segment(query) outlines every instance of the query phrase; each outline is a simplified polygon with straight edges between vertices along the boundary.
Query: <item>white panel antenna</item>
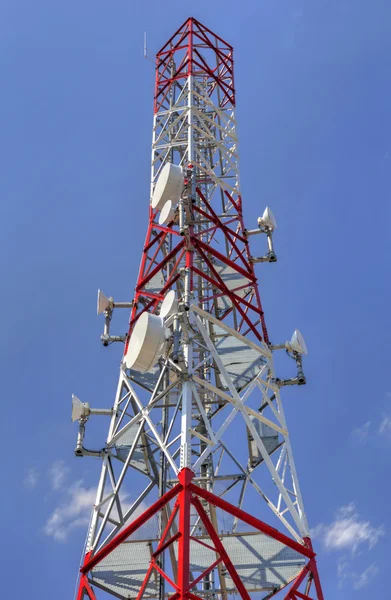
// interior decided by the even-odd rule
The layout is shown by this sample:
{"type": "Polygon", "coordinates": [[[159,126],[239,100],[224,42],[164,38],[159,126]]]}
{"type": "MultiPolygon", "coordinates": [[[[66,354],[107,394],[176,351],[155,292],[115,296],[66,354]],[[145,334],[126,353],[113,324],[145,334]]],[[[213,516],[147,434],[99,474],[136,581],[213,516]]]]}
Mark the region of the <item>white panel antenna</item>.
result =
{"type": "Polygon", "coordinates": [[[79,420],[80,418],[87,417],[90,413],[90,408],[88,403],[83,403],[76,395],[72,394],[72,422],[79,420]]]}
{"type": "Polygon", "coordinates": [[[262,226],[267,228],[273,230],[277,228],[277,224],[276,220],[272,211],[269,207],[266,207],[262,216],[262,217],[258,218],[258,224],[261,228],[262,226]]]}
{"type": "Polygon", "coordinates": [[[104,312],[108,309],[113,307],[113,302],[112,298],[110,298],[106,297],[104,293],[99,289],[98,288],[97,305],[97,313],[98,315],[103,313],[104,312]]]}
{"type": "Polygon", "coordinates": [[[298,329],[296,329],[293,334],[289,344],[290,349],[295,352],[306,355],[308,354],[307,347],[304,339],[301,333],[298,329]]]}

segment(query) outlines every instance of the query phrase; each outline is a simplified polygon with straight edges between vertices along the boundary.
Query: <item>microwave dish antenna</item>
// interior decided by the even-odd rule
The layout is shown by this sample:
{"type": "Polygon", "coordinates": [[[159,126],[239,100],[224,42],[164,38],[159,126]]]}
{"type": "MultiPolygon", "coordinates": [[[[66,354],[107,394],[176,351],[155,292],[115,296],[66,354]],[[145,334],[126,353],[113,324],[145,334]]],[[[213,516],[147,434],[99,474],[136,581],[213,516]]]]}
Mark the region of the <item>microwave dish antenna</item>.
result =
{"type": "Polygon", "coordinates": [[[165,329],[162,317],[144,311],[139,318],[132,332],[124,359],[125,364],[127,368],[144,373],[150,371],[156,364],[164,346],[165,338],[165,329]]]}
{"type": "Polygon", "coordinates": [[[170,290],[166,295],[162,303],[160,311],[160,316],[164,319],[168,318],[178,310],[178,304],[176,298],[176,294],[174,290],[170,290]]]}
{"type": "Polygon", "coordinates": [[[151,202],[152,209],[161,211],[165,203],[169,200],[175,202],[179,201],[183,189],[184,179],[183,170],[181,166],[170,163],[166,163],[159,176],[156,183],[151,202]]]}
{"type": "Polygon", "coordinates": [[[173,201],[169,199],[164,204],[161,210],[158,220],[159,225],[163,225],[168,224],[174,219],[176,210],[176,206],[173,201]]]}

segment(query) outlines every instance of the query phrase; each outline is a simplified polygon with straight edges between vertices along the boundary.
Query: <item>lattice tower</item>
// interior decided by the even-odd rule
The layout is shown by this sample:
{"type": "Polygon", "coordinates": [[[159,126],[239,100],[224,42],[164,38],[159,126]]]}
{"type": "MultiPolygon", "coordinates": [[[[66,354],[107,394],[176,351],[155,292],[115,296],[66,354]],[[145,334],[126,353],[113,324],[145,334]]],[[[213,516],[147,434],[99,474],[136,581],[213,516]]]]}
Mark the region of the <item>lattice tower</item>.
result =
{"type": "Polygon", "coordinates": [[[306,345],[297,331],[290,342],[274,345],[269,340],[254,267],[257,262],[274,262],[273,233],[277,224],[270,210],[266,210],[255,229],[246,230],[243,220],[236,131],[233,47],[192,17],[185,22],[157,54],[152,151],[151,195],[148,227],[133,301],[120,303],[99,293],[97,310],[105,315],[104,345],[123,340],[124,349],[114,403],[111,409],[94,409],[74,398],[74,420],[79,419],[78,455],[93,454],[103,459],[78,585],[78,600],[107,594],[122,598],[191,599],[272,598],[324,600],[311,542],[280,392],[284,386],[306,383],[301,362],[306,345]],[[99,451],[86,450],[83,444],[86,421],[94,413],[111,416],[107,442],[99,451]],[[114,310],[132,307],[127,336],[111,336],[110,325],[114,310]],[[287,350],[295,376],[288,380],[275,376],[273,353],[287,350]],[[249,238],[258,234],[257,245],[264,243],[266,252],[257,258],[251,255],[249,238]]]}

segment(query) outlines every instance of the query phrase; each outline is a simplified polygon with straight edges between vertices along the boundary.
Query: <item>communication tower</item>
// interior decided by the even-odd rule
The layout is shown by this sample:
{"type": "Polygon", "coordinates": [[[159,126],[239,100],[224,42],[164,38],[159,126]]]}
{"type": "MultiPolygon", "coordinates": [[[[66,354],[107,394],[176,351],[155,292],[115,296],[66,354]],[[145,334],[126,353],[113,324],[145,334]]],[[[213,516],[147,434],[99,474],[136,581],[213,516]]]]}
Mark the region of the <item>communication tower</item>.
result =
{"type": "Polygon", "coordinates": [[[277,224],[270,208],[266,208],[254,229],[246,229],[243,221],[239,177],[236,125],[233,47],[194,18],[188,18],[157,54],[149,222],[133,301],[120,303],[98,292],[98,312],[104,315],[103,345],[125,342],[113,408],[96,410],[74,396],[72,418],[80,424],[75,454],[99,456],[103,461],[78,583],[77,600],[112,596],[125,599],[226,600],[231,597],[324,600],[308,528],[281,397],[282,387],[305,384],[302,360],[307,348],[298,329],[287,343],[270,343],[257,284],[254,264],[277,261],[272,239],[277,224]],[[85,426],[90,415],[108,415],[110,422],[106,444],[95,452],[84,447],[85,426]],[[129,329],[126,335],[113,335],[110,328],[114,311],[131,307],[129,329]],[[278,378],[274,371],[273,354],[284,350],[292,360],[286,364],[292,378],[278,378]],[[266,250],[257,257],[251,253],[249,241],[252,236],[266,250]]]}

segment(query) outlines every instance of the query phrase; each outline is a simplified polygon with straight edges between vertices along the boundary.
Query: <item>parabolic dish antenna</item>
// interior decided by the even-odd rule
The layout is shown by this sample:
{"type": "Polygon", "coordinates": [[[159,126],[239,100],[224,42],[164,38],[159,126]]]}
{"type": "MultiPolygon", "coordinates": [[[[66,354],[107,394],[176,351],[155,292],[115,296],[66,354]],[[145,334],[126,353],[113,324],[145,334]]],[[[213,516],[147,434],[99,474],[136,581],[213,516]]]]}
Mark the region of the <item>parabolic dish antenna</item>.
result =
{"type": "Polygon", "coordinates": [[[173,220],[174,219],[176,206],[174,204],[172,200],[167,200],[163,206],[160,213],[158,221],[159,225],[162,225],[167,224],[173,220]]]}
{"type": "Polygon", "coordinates": [[[151,205],[154,210],[161,210],[167,200],[172,200],[174,204],[179,200],[182,192],[184,181],[183,174],[183,170],[181,166],[170,163],[167,163],[163,168],[156,183],[151,202],[151,205]]]}
{"type": "Polygon", "coordinates": [[[162,303],[160,311],[160,316],[164,319],[170,316],[176,312],[178,308],[175,291],[171,289],[166,295],[162,303]]]}
{"type": "Polygon", "coordinates": [[[296,329],[293,334],[291,340],[289,344],[291,349],[295,352],[306,355],[308,353],[306,344],[303,337],[301,333],[298,329],[296,329]]]}
{"type": "Polygon", "coordinates": [[[165,330],[162,317],[146,312],[144,312],[139,318],[134,328],[130,338],[128,348],[124,359],[127,368],[135,370],[144,373],[150,371],[156,363],[162,351],[165,340],[165,330]]]}
{"type": "Polygon", "coordinates": [[[266,207],[262,216],[262,224],[267,227],[273,230],[277,228],[277,225],[276,220],[272,211],[269,207],[266,207]]]}

